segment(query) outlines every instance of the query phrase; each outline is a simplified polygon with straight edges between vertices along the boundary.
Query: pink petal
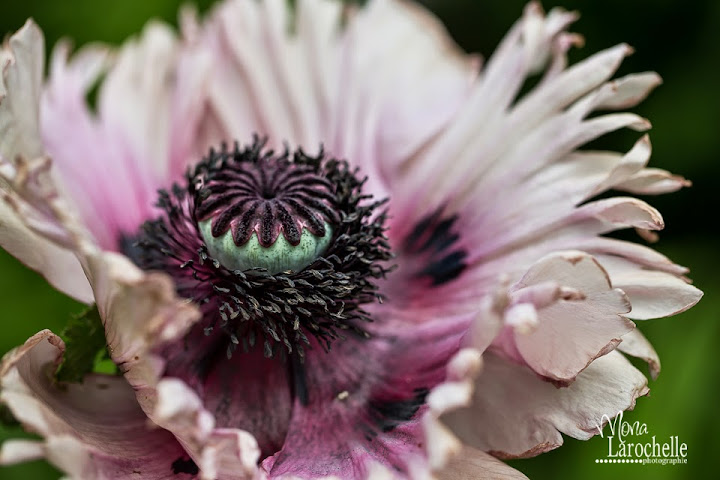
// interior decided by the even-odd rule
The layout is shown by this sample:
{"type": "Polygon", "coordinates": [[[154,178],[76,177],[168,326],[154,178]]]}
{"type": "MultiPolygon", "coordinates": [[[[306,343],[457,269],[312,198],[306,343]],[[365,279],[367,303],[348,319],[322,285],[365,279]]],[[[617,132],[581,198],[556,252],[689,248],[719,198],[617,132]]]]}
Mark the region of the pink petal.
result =
{"type": "Polygon", "coordinates": [[[611,275],[614,273],[611,262],[621,259],[625,262],[631,262],[646,269],[662,271],[673,274],[677,276],[681,276],[688,273],[688,269],[679,265],[673,263],[670,259],[658,252],[643,245],[615,239],[603,237],[593,237],[573,243],[578,248],[588,252],[594,254],[609,271],[611,275]]]}
{"type": "Polygon", "coordinates": [[[254,133],[268,136],[271,145],[282,147],[283,140],[313,151],[323,142],[330,154],[349,159],[369,176],[368,190],[380,196],[387,194],[385,177],[394,173],[400,163],[446,125],[465,98],[475,73],[476,60],[464,55],[449,41],[442,25],[431,15],[407,2],[377,1],[362,9],[345,9],[333,2],[300,1],[295,8],[296,30],[290,37],[286,29],[288,13],[283,2],[279,0],[257,4],[250,2],[230,2],[219,7],[212,15],[207,29],[200,33],[201,40],[215,56],[214,62],[222,65],[210,77],[208,111],[216,120],[224,140],[247,139],[254,133]]]}
{"type": "Polygon", "coordinates": [[[16,440],[10,439],[4,441],[0,446],[0,465],[9,465],[45,458],[45,450],[43,442],[32,440],[16,440]]]}
{"type": "Polygon", "coordinates": [[[474,480],[480,478],[487,480],[519,480],[528,479],[525,475],[509,466],[496,458],[484,452],[465,445],[454,461],[437,474],[438,480],[474,480]]]}
{"type": "Polygon", "coordinates": [[[595,108],[617,110],[633,107],[645,99],[652,90],[663,82],[658,74],[654,72],[645,72],[647,73],[634,74],[626,76],[608,83],[607,88],[608,92],[601,95],[601,100],[595,108]]]}
{"type": "Polygon", "coordinates": [[[530,125],[534,125],[551,113],[560,111],[602,84],[616,71],[622,61],[631,51],[627,45],[621,44],[594,54],[590,57],[564,71],[550,80],[546,80],[539,88],[533,91],[517,105],[514,114],[519,117],[527,117],[523,120],[530,125]]]}
{"type": "Polygon", "coordinates": [[[423,417],[423,425],[429,466],[432,471],[444,471],[448,466],[454,459],[461,458],[463,446],[459,440],[439,419],[441,415],[471,404],[473,392],[473,383],[482,365],[480,351],[471,348],[467,348],[459,351],[448,364],[448,377],[445,382],[434,388],[427,399],[429,410],[423,417]]]}
{"type": "Polygon", "coordinates": [[[38,126],[38,101],[42,84],[44,53],[44,41],[42,33],[33,21],[28,20],[20,30],[5,41],[0,52],[0,138],[0,156],[11,162],[19,155],[29,159],[39,157],[44,151],[39,135],[38,126]]]}
{"type": "Polygon", "coordinates": [[[169,101],[169,116],[170,122],[169,155],[168,164],[164,169],[166,179],[176,180],[182,176],[189,165],[192,165],[207,154],[209,146],[217,145],[217,141],[201,133],[209,126],[203,124],[206,105],[205,104],[208,78],[213,74],[212,70],[211,55],[202,49],[191,39],[186,39],[184,47],[178,56],[176,67],[176,74],[177,83],[172,90],[172,97],[169,101]]]}
{"type": "Polygon", "coordinates": [[[496,256],[505,263],[512,251],[522,247],[537,248],[549,247],[549,251],[561,249],[560,245],[571,245],[575,242],[601,234],[630,227],[657,230],[664,228],[663,218],[658,211],[643,201],[628,197],[613,197],[588,203],[570,212],[563,212],[552,220],[541,216],[526,220],[511,230],[495,234],[491,231],[484,233],[488,238],[471,253],[472,258],[492,258],[496,256]]]}
{"type": "Polygon", "coordinates": [[[506,282],[501,281],[490,293],[486,294],[481,298],[477,307],[472,312],[472,321],[463,338],[463,346],[473,348],[482,352],[491,344],[502,328],[503,318],[504,312],[510,302],[508,288],[506,282]]]}
{"type": "MultiPolygon", "coordinates": [[[[611,114],[582,121],[585,117],[605,99],[626,94],[624,85],[640,83],[649,91],[654,84],[643,77],[637,81],[631,78],[604,85],[580,100],[566,111],[561,110],[568,98],[577,99],[572,88],[562,88],[563,83],[558,79],[559,85],[548,84],[540,86],[506,115],[492,121],[483,117],[483,123],[472,130],[472,137],[463,142],[455,143],[463,145],[463,151],[458,160],[452,164],[439,183],[431,174],[429,163],[426,169],[428,185],[413,177],[409,181],[423,185],[427,191],[434,192],[430,204],[437,203],[449,195],[453,202],[467,198],[474,205],[482,204],[507,192],[518,192],[507,185],[530,173],[536,172],[592,139],[619,128],[628,127],[640,130],[647,129],[650,125],[644,120],[631,114],[611,114]],[[521,138],[520,142],[505,142],[505,138],[521,138]]],[[[627,53],[628,47],[621,46],[592,59],[595,68],[600,74],[599,80],[603,80],[613,72],[607,67],[616,68],[619,59],[627,53]]],[[[443,141],[442,137],[437,143],[438,155],[443,141]]],[[[431,155],[436,150],[431,147],[426,155],[431,155]]],[[[411,175],[422,175],[418,170],[411,175]]],[[[441,153],[447,158],[447,149],[441,153]]]]}
{"type": "Polygon", "coordinates": [[[32,21],[28,21],[23,28],[7,41],[0,52],[0,66],[2,73],[0,82],[0,170],[0,245],[31,268],[40,272],[53,286],[81,301],[91,302],[92,296],[77,259],[67,249],[52,243],[31,230],[30,226],[64,240],[64,230],[54,218],[50,219],[33,211],[27,203],[44,202],[40,197],[54,194],[47,187],[47,160],[35,160],[44,153],[39,135],[37,115],[44,60],[44,43],[42,33],[32,21]]]}
{"type": "Polygon", "coordinates": [[[163,367],[163,361],[152,352],[156,345],[171,341],[181,337],[199,317],[199,313],[194,306],[177,297],[171,280],[163,274],[155,273],[146,274],[133,265],[127,258],[118,254],[97,252],[88,256],[88,268],[99,310],[104,323],[109,350],[113,359],[123,372],[127,381],[138,391],[138,399],[145,412],[152,411],[155,398],[154,390],[163,367]]]}
{"type": "Polygon", "coordinates": [[[627,314],[628,317],[639,320],[665,317],[680,313],[692,307],[702,298],[703,292],[682,279],[668,273],[638,269],[613,274],[613,284],[624,291],[628,296],[632,305],[632,311],[627,314]]]}
{"type": "Polygon", "coordinates": [[[617,189],[637,194],[660,194],[674,192],[682,188],[691,186],[692,183],[682,177],[660,169],[649,168],[641,171],[616,186],[617,189]]]}
{"type": "Polygon", "coordinates": [[[85,47],[68,61],[69,45],[60,43],[53,53],[51,73],[42,99],[41,120],[43,139],[48,152],[55,160],[60,177],[68,186],[67,193],[74,199],[86,224],[90,226],[97,240],[104,249],[118,250],[121,235],[133,233],[142,222],[155,214],[153,207],[158,187],[166,187],[182,173],[191,158],[205,152],[208,146],[195,144],[198,117],[203,108],[198,99],[202,97],[202,78],[209,62],[206,55],[194,54],[189,48],[181,51],[176,38],[167,26],[151,23],[145,30],[139,41],[129,42],[109,61],[108,48],[93,46],[85,47]],[[102,73],[107,73],[100,88],[97,115],[89,113],[85,100],[86,94],[102,73]],[[176,92],[179,88],[196,90],[176,92]],[[69,120],[73,128],[67,128],[69,120]]]}
{"type": "Polygon", "coordinates": [[[296,400],[282,450],[262,463],[271,476],[294,475],[304,478],[333,475],[343,478],[353,478],[364,475],[373,463],[406,474],[414,468],[427,468],[422,448],[422,426],[419,419],[423,411],[422,400],[425,390],[441,383],[445,376],[445,366],[458,347],[465,322],[438,321],[416,326],[404,335],[387,335],[361,342],[350,339],[334,345],[329,353],[309,351],[304,365],[308,397],[307,405],[296,400]]]}
{"type": "Polygon", "coordinates": [[[565,388],[559,388],[540,379],[529,368],[509,363],[492,354],[483,355],[484,367],[475,384],[475,393],[472,406],[447,414],[442,420],[466,443],[500,458],[514,458],[534,456],[560,446],[563,441],[560,431],[577,439],[587,439],[598,433],[604,414],[611,418],[620,411],[633,408],[637,397],[648,393],[646,378],[616,351],[595,360],[579,375],[574,383],[565,388]]]}
{"type": "Polygon", "coordinates": [[[526,215],[532,214],[550,221],[571,210],[581,203],[623,181],[639,171],[647,164],[650,154],[650,146],[648,136],[644,135],[625,156],[614,152],[588,151],[575,151],[561,160],[529,175],[510,193],[505,194],[509,201],[508,208],[504,215],[511,218],[521,212],[526,215]]]}
{"type": "Polygon", "coordinates": [[[577,205],[639,171],[647,162],[650,152],[648,139],[644,136],[626,156],[610,152],[573,152],[560,161],[547,166],[531,175],[527,175],[514,188],[498,193],[503,208],[497,208],[482,215],[466,214],[464,229],[479,236],[473,243],[479,247],[470,255],[486,258],[491,248],[497,245],[507,248],[533,237],[540,237],[546,231],[556,232],[559,225],[571,222],[577,205]],[[518,218],[533,219],[518,222],[518,218]]]}
{"type": "Polygon", "coordinates": [[[171,432],[185,448],[199,467],[205,469],[201,474],[211,479],[214,471],[223,472],[234,471],[232,478],[244,478],[255,470],[256,442],[247,432],[232,428],[213,428],[215,418],[199,403],[194,394],[181,383],[162,383],[161,379],[166,367],[167,358],[161,355],[162,349],[178,343],[198,319],[197,308],[177,297],[172,282],[165,274],[153,273],[147,274],[139,270],[123,256],[106,252],[88,255],[89,271],[101,315],[104,321],[109,348],[113,359],[123,372],[125,378],[135,390],[137,400],[148,417],[171,432]],[[179,389],[183,393],[175,398],[167,392],[179,389]],[[198,420],[196,424],[187,423],[194,418],[198,420]],[[177,404],[171,405],[169,400],[177,400],[177,404]],[[164,384],[163,391],[157,390],[164,384]]]}
{"type": "Polygon", "coordinates": [[[90,286],[76,257],[72,252],[53,243],[31,231],[23,222],[16,211],[4,201],[0,199],[0,245],[6,250],[30,268],[42,274],[53,287],[81,302],[91,303],[93,298],[90,286]]]}
{"type": "MultiPolygon", "coordinates": [[[[619,162],[613,168],[607,177],[603,182],[596,186],[591,195],[596,195],[611,188],[615,188],[620,183],[626,180],[643,169],[647,164],[649,160],[651,152],[651,145],[648,135],[644,135],[635,144],[631,150],[621,157],[619,162]]],[[[589,199],[589,195],[582,200],[589,199]]],[[[582,154],[580,151],[576,154],[582,154]]],[[[593,159],[588,159],[590,160],[598,161],[593,159]]]]}
{"type": "Polygon", "coordinates": [[[630,306],[623,292],[612,288],[607,274],[591,256],[580,252],[569,252],[549,256],[532,266],[515,288],[520,292],[526,287],[551,281],[576,291],[575,297],[568,300],[560,298],[555,302],[540,308],[537,312],[537,327],[528,332],[516,329],[515,340],[518,350],[525,362],[539,374],[563,383],[569,383],[595,359],[613,349],[621,341],[621,337],[633,329],[634,325],[620,315],[629,312],[630,306]]]}
{"type": "Polygon", "coordinates": [[[588,203],[577,209],[572,219],[577,222],[587,222],[592,219],[598,221],[598,233],[605,233],[621,228],[635,227],[650,230],[659,230],[664,228],[664,222],[659,212],[644,202],[637,199],[626,197],[614,197],[588,203]]]}
{"type": "Polygon", "coordinates": [[[215,429],[215,422],[211,413],[205,410],[196,393],[181,381],[176,379],[162,379],[157,387],[158,398],[153,416],[159,425],[173,431],[188,452],[196,459],[202,473],[202,478],[212,479],[219,478],[228,480],[253,478],[257,471],[257,463],[260,453],[256,440],[246,432],[234,429],[215,429]]]}
{"type": "Polygon", "coordinates": [[[258,450],[264,459],[281,449],[286,436],[293,406],[292,393],[293,380],[291,367],[286,363],[278,362],[276,358],[265,358],[262,348],[256,348],[247,353],[238,353],[227,359],[226,336],[205,336],[199,325],[187,337],[171,344],[159,351],[167,364],[163,375],[180,379],[196,391],[203,408],[211,414],[214,422],[220,428],[241,429],[253,433],[259,446],[258,450]]]}
{"type": "Polygon", "coordinates": [[[648,363],[651,379],[656,380],[660,372],[660,360],[658,355],[648,340],[642,334],[637,328],[622,337],[622,341],[618,347],[618,350],[628,355],[642,359],[648,363]]]}
{"type": "Polygon", "coordinates": [[[68,62],[70,44],[60,41],[53,51],[51,58],[49,80],[41,99],[42,106],[40,119],[45,147],[54,160],[57,178],[62,182],[75,207],[99,244],[108,249],[116,249],[118,230],[132,228],[128,221],[139,222],[141,217],[134,199],[124,197],[129,194],[134,197],[134,188],[130,186],[127,172],[122,172],[123,163],[111,139],[104,135],[101,127],[89,111],[85,100],[87,92],[104,72],[109,62],[109,53],[106,48],[91,46],[83,48],[68,62]],[[115,199],[121,199],[121,205],[114,205],[115,199]],[[68,122],[74,126],[71,130],[67,128],[68,122]],[[125,210],[124,214],[117,213],[120,208],[125,210]]]}
{"type": "Polygon", "coordinates": [[[630,227],[659,230],[665,227],[662,217],[658,211],[643,201],[628,197],[613,197],[587,203],[573,210],[571,203],[556,211],[545,211],[525,219],[523,212],[519,211],[502,219],[502,223],[495,223],[495,217],[484,225],[479,222],[462,227],[482,232],[483,239],[471,253],[471,258],[476,259],[505,255],[526,245],[539,246],[546,238],[557,245],[565,240],[563,236],[572,237],[576,240],[630,227]],[[512,223],[512,220],[522,215],[525,221],[512,223]],[[482,226],[487,228],[478,230],[482,226]]]}
{"type": "Polygon", "coordinates": [[[450,40],[443,24],[426,11],[409,2],[377,1],[356,13],[347,32],[335,102],[338,107],[339,123],[331,124],[336,142],[336,151],[367,169],[372,166],[379,169],[378,174],[384,179],[390,179],[398,175],[401,162],[412,157],[435,134],[446,126],[467,99],[473,82],[477,78],[478,62],[475,57],[466,55],[450,40]],[[348,98],[344,93],[348,87],[356,92],[348,98]],[[414,45],[412,49],[405,48],[410,44],[414,45]]]}
{"type": "MultiPolygon", "coordinates": [[[[125,168],[133,170],[132,182],[135,188],[145,186],[154,189],[156,185],[166,183],[171,176],[168,170],[169,162],[171,96],[174,90],[178,51],[177,40],[169,26],[151,21],[145,28],[139,40],[127,42],[118,53],[115,63],[102,84],[98,99],[98,114],[102,120],[104,132],[113,140],[116,148],[120,148],[125,168]]],[[[141,192],[151,195],[147,200],[151,204],[155,198],[155,191],[141,192]]],[[[186,92],[187,95],[197,95],[199,92],[186,92]]]]}
{"type": "MultiPolygon", "coordinates": [[[[533,63],[549,53],[555,38],[575,18],[574,14],[558,11],[545,18],[538,7],[527,7],[523,17],[507,35],[492,57],[452,124],[416,157],[412,157],[412,169],[403,172],[403,177],[398,178],[398,189],[409,192],[420,191],[424,193],[414,200],[422,200],[420,207],[431,208],[444,200],[450,192],[457,192],[476,183],[494,161],[496,156],[483,150],[497,147],[495,139],[502,136],[501,126],[511,126],[503,119],[505,108],[513,99],[528,73],[536,67],[533,63]],[[436,176],[437,165],[444,165],[444,175],[436,176]]],[[[402,215],[411,213],[400,210],[402,215]]],[[[450,195],[454,200],[457,195],[450,195]]]]}
{"type": "Polygon", "coordinates": [[[64,350],[62,339],[45,330],[32,337],[21,347],[9,353],[3,360],[0,372],[2,391],[0,398],[24,426],[42,436],[43,442],[30,444],[16,441],[4,446],[0,458],[4,462],[18,461],[41,455],[73,478],[113,479],[135,477],[142,479],[183,478],[176,475],[177,462],[187,458],[185,451],[169,432],[148,424],[147,418],[136,402],[134,392],[121,377],[94,375],[86,377],[84,383],[59,386],[53,382],[50,374],[59,362],[64,350]]]}

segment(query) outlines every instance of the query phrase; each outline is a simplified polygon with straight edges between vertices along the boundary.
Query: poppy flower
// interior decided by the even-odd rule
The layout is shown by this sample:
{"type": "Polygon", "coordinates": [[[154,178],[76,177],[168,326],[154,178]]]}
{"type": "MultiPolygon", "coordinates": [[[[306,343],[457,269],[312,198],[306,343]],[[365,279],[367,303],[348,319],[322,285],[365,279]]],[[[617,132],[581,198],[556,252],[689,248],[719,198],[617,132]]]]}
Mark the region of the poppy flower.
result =
{"type": "Polygon", "coordinates": [[[156,22],[117,50],[93,44],[74,52],[66,41],[54,47],[45,79],[43,33],[30,21],[2,46],[0,93],[0,244],[64,293],[96,307],[110,356],[122,375],[89,373],[77,384],[54,376],[67,346],[51,331],[41,331],[2,360],[2,399],[18,420],[42,439],[6,441],[0,455],[3,464],[43,457],[74,478],[462,478],[523,477],[498,459],[530,457],[560,446],[562,434],[587,440],[606,417],[631,407],[648,391],[646,377],[625,358],[627,354],[648,360],[653,377],[660,371],[657,355],[632,321],[673,315],[694,305],[702,294],[683,277],[687,270],[647,247],[604,234],[633,227],[647,239],[664,226],[660,213],[639,198],[603,194],[609,190],[638,194],[668,193],[688,184],[683,178],[646,166],[651,149],[646,135],[626,154],[582,148],[589,142],[621,127],[647,131],[649,122],[633,113],[614,113],[638,104],[661,80],[652,72],[609,80],[631,48],[620,44],[568,67],[565,53],[583,39],[566,31],[577,15],[556,8],[547,14],[531,2],[486,64],[456,48],[437,19],[411,2],[375,0],[356,8],[332,0],[238,0],[221,3],[201,22],[191,9],[182,11],[180,34],[156,22]],[[86,96],[98,85],[97,103],[90,107],[86,96]]]}

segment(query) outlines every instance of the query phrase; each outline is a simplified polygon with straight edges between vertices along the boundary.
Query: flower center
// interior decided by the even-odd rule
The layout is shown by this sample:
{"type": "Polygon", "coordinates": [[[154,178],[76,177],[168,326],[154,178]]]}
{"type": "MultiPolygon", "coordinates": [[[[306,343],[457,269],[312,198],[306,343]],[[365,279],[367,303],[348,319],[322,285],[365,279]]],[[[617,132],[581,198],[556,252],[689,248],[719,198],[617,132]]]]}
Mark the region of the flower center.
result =
{"type": "Polygon", "coordinates": [[[200,171],[193,180],[197,193],[196,214],[200,231],[210,255],[230,270],[247,270],[262,267],[272,274],[288,271],[299,271],[311,264],[327,250],[332,238],[333,226],[340,222],[334,201],[333,185],[310,165],[290,162],[287,157],[273,158],[261,158],[251,155],[246,158],[223,157],[200,171]]]}
{"type": "Polygon", "coordinates": [[[304,357],[304,349],[316,344],[328,349],[332,341],[349,334],[367,337],[363,324],[371,320],[362,305],[381,299],[375,280],[385,276],[390,266],[385,263],[392,258],[384,231],[385,214],[376,210],[386,201],[372,201],[371,196],[362,194],[363,181],[344,161],[309,156],[299,149],[290,155],[287,151],[279,155],[265,148],[264,143],[256,139],[252,146],[214,151],[187,172],[185,185],[174,184],[170,191],[160,191],[158,206],[165,212],[160,218],[145,223],[132,241],[122,241],[123,251],[144,269],[165,271],[173,277],[179,294],[196,302],[204,314],[200,331],[209,336],[221,332],[226,335],[228,357],[237,349],[248,351],[260,343],[268,357],[278,353],[304,357]]]}

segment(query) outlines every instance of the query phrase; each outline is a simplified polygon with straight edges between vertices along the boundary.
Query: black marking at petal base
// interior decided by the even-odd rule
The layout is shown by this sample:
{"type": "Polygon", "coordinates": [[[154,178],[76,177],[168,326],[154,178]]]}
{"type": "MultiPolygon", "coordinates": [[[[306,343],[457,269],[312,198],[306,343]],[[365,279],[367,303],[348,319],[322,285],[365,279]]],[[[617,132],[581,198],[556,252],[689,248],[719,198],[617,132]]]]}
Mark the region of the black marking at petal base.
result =
{"type": "MultiPolygon", "coordinates": [[[[382,299],[375,281],[385,276],[392,266],[387,263],[393,258],[385,232],[386,211],[380,211],[386,200],[375,201],[362,193],[363,182],[345,161],[325,158],[321,151],[315,158],[300,150],[275,154],[256,138],[253,144],[244,148],[212,150],[206,158],[187,173],[185,186],[174,185],[171,191],[160,191],[157,206],[165,212],[162,217],[145,223],[131,248],[124,246],[142,269],[164,271],[173,277],[180,296],[193,300],[203,310],[205,335],[226,334],[226,355],[231,356],[236,350],[248,351],[257,345],[264,350],[266,356],[298,356],[302,362],[306,350],[316,344],[327,351],[333,341],[348,335],[368,336],[362,325],[373,320],[361,306],[382,299]],[[333,209],[335,213],[332,241],[323,255],[299,272],[269,274],[265,269],[229,270],[210,256],[198,228],[198,207],[211,199],[207,186],[213,181],[219,193],[223,176],[250,178],[243,164],[269,162],[278,165],[291,164],[284,170],[261,169],[249,183],[265,181],[270,187],[282,183],[315,212],[333,209]],[[329,201],[314,203],[307,198],[307,183],[330,185],[330,190],[320,189],[320,196],[329,196],[329,201]],[[291,169],[308,173],[293,180],[291,169]]],[[[311,222],[310,214],[294,204],[296,197],[287,202],[303,219],[303,224],[311,222]]],[[[284,215],[279,208],[281,223],[285,222],[284,215]]],[[[322,217],[327,219],[330,213],[325,212],[322,217]]]]}
{"type": "Polygon", "coordinates": [[[195,462],[191,458],[179,457],[173,462],[171,466],[172,470],[175,475],[181,474],[185,474],[196,475],[199,473],[199,468],[195,462]]]}
{"type": "Polygon", "coordinates": [[[456,250],[443,257],[438,260],[433,260],[423,269],[419,273],[419,275],[426,275],[431,277],[433,285],[437,286],[448,282],[458,277],[466,267],[464,261],[467,255],[466,251],[460,250],[456,250]]]}
{"type": "Polygon", "coordinates": [[[414,391],[414,396],[407,399],[388,401],[375,401],[369,403],[370,417],[375,426],[382,432],[388,432],[411,419],[417,412],[419,408],[423,405],[428,394],[429,390],[425,388],[419,388],[414,391]]]}
{"type": "Polygon", "coordinates": [[[441,209],[437,209],[432,213],[427,215],[419,220],[414,227],[410,234],[407,235],[404,242],[404,250],[410,253],[419,253],[421,250],[422,241],[434,232],[434,227],[441,217],[442,211],[441,209]]]}
{"type": "Polygon", "coordinates": [[[404,244],[404,251],[408,254],[422,257],[425,266],[417,272],[416,276],[426,276],[430,278],[433,286],[437,286],[451,281],[460,276],[466,267],[467,252],[457,245],[461,236],[453,230],[457,219],[457,215],[442,217],[442,207],[421,219],[406,238],[404,244]]]}

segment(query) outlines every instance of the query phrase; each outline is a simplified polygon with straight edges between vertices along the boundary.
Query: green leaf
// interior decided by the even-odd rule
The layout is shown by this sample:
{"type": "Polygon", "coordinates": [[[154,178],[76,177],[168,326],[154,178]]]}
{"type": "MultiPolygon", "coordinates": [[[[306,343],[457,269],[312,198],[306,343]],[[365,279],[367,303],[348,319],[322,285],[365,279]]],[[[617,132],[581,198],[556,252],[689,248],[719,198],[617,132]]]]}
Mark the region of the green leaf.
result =
{"type": "Polygon", "coordinates": [[[106,361],[109,357],[107,350],[104,328],[97,308],[93,306],[81,314],[71,319],[61,335],[66,345],[66,349],[63,360],[55,374],[56,380],[60,382],[81,383],[85,375],[96,370],[96,365],[103,365],[102,371],[108,373],[106,361]]]}
{"type": "Polygon", "coordinates": [[[0,404],[0,426],[5,427],[16,427],[20,425],[18,421],[7,406],[3,404],[0,404]]]}

